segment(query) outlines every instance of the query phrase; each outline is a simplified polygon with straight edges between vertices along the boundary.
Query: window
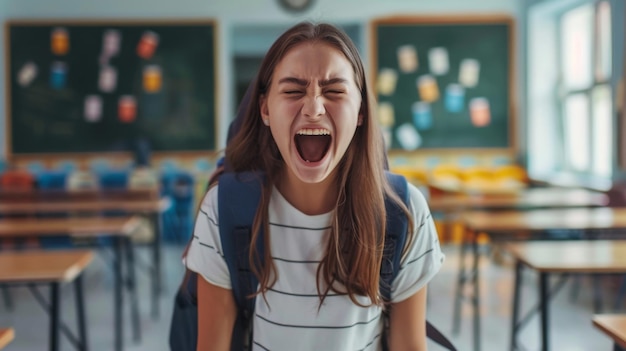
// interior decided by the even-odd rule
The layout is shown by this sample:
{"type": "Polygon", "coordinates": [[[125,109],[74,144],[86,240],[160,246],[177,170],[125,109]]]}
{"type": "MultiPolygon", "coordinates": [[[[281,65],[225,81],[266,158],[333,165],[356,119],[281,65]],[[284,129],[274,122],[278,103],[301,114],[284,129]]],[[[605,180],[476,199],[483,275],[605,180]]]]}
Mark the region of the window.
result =
{"type": "Polygon", "coordinates": [[[612,178],[614,158],[613,115],[614,104],[611,86],[612,60],[611,6],[609,0],[579,2],[546,1],[529,9],[528,81],[528,164],[531,177],[550,181],[571,180],[578,184],[589,185],[588,180],[605,184],[612,178]]]}
{"type": "Polygon", "coordinates": [[[563,171],[596,176],[611,177],[613,141],[611,123],[611,96],[609,82],[611,75],[611,36],[610,5],[607,0],[580,6],[564,12],[560,21],[560,53],[562,90],[559,99],[564,138],[565,162],[563,171]]]}

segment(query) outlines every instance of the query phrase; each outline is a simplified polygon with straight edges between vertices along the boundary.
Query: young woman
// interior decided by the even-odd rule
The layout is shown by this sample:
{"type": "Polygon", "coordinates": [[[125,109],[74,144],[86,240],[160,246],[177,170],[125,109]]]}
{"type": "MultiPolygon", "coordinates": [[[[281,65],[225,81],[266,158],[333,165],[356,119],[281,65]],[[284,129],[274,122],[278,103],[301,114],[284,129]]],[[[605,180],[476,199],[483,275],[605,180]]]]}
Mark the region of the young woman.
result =
{"type": "MultiPolygon", "coordinates": [[[[265,256],[257,258],[263,263],[256,273],[260,281],[253,322],[253,350],[382,350],[383,311],[386,307],[379,295],[379,280],[385,229],[385,195],[402,204],[386,181],[381,133],[376,123],[374,103],[357,49],[343,32],[332,25],[301,23],[288,30],[273,44],[262,63],[241,128],[226,149],[226,161],[235,172],[260,171],[267,176],[252,232],[254,244],[258,228],[265,228],[265,256]]],[[[388,338],[389,350],[426,350],[425,320],[427,283],[437,272],[443,261],[434,225],[424,198],[415,187],[409,185],[410,207],[405,209],[410,231],[400,272],[393,283],[388,338]]],[[[236,310],[227,265],[222,256],[218,220],[217,185],[209,190],[201,205],[192,242],[186,257],[187,268],[198,273],[198,350],[229,350],[236,310]]]]}

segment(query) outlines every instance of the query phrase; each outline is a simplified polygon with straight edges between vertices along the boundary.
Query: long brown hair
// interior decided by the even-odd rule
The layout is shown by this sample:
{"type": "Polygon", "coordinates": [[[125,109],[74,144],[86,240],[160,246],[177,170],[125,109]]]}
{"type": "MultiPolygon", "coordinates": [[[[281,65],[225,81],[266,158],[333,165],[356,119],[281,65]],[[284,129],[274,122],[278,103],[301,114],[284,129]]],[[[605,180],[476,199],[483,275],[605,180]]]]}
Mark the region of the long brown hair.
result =
{"type": "Polygon", "coordinates": [[[260,97],[268,92],[275,67],[294,46],[307,42],[325,42],[343,53],[352,66],[356,84],[361,93],[363,122],[357,129],[349,147],[337,167],[337,187],[339,191],[332,220],[330,235],[325,253],[317,271],[317,288],[322,303],[329,291],[348,294],[353,302],[359,305],[356,295],[365,295],[375,304],[380,304],[379,289],[379,280],[385,233],[386,217],[384,198],[388,196],[400,204],[409,219],[409,233],[412,233],[413,224],[406,208],[387,182],[384,172],[384,149],[382,137],[374,115],[374,100],[370,95],[363,65],[356,47],[345,33],[332,25],[303,22],[292,27],[279,37],[268,51],[261,65],[241,129],[229,143],[225,151],[226,162],[230,164],[234,172],[261,171],[266,175],[261,201],[253,224],[251,249],[249,258],[260,283],[259,293],[264,294],[277,280],[276,269],[271,258],[268,211],[270,194],[273,185],[286,166],[268,128],[263,125],[260,113],[260,97]],[[264,257],[257,257],[256,244],[260,228],[264,228],[264,257]],[[338,287],[336,283],[344,284],[345,290],[338,287]]]}

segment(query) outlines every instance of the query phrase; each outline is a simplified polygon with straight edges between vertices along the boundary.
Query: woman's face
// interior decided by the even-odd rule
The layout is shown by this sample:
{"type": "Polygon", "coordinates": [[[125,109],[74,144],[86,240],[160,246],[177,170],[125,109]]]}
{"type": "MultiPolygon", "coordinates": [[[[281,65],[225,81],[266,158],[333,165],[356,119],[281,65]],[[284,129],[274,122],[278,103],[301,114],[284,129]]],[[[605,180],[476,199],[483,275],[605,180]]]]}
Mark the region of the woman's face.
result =
{"type": "Polygon", "coordinates": [[[326,179],[341,161],[355,133],[357,126],[362,123],[361,106],[361,94],[355,82],[355,73],[350,63],[342,52],[323,42],[299,44],[288,51],[275,68],[267,95],[261,96],[261,116],[269,128],[287,167],[288,176],[305,183],[319,183],[326,179]]]}

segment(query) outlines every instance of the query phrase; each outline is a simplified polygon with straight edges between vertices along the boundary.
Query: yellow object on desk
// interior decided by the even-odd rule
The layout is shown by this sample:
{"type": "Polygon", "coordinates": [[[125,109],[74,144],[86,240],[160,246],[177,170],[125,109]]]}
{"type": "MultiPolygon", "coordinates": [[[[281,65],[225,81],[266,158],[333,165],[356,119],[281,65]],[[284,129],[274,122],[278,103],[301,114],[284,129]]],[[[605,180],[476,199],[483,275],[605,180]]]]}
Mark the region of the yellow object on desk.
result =
{"type": "Polygon", "coordinates": [[[4,348],[7,345],[14,339],[14,330],[11,328],[0,328],[0,349],[4,348]]]}

